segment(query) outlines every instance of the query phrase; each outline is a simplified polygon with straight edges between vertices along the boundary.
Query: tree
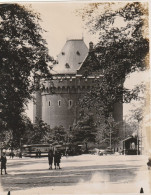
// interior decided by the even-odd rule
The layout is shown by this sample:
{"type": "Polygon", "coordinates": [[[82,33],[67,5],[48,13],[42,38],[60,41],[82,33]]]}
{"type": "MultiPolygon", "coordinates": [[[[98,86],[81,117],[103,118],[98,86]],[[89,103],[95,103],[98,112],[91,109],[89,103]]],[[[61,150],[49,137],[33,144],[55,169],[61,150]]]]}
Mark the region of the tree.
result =
{"type": "Polygon", "coordinates": [[[72,135],[72,142],[75,143],[81,143],[85,144],[86,148],[86,150],[88,149],[87,144],[91,142],[95,142],[96,132],[96,126],[94,122],[93,115],[91,114],[87,115],[85,115],[81,116],[81,118],[73,128],[72,135]]]}
{"type": "Polygon", "coordinates": [[[95,102],[97,101],[96,108],[99,109],[102,107],[101,113],[107,118],[112,112],[114,103],[118,102],[125,103],[129,103],[132,99],[136,100],[138,99],[138,95],[141,89],[138,85],[135,89],[130,90],[124,87],[124,80],[128,77],[130,73],[140,70],[141,71],[147,68],[146,64],[149,50],[149,42],[147,37],[146,32],[148,33],[148,24],[144,18],[148,18],[148,11],[145,7],[146,4],[135,2],[132,3],[124,3],[124,7],[120,7],[119,9],[115,9],[115,6],[120,4],[113,3],[105,4],[104,11],[102,11],[100,15],[95,16],[94,13],[99,13],[99,9],[102,5],[101,3],[91,4],[89,9],[85,9],[82,14],[84,20],[88,19],[87,25],[92,33],[98,35],[98,41],[93,50],[98,58],[100,62],[100,67],[94,70],[93,65],[89,67],[89,73],[87,69],[87,73],[88,75],[92,74],[92,69],[94,73],[98,72],[103,74],[103,78],[100,83],[97,79],[95,85],[85,96],[81,101],[86,107],[93,107],[95,102]],[[144,25],[146,27],[146,31],[144,34],[144,25]],[[113,4],[114,9],[111,9],[113,4]],[[121,25],[117,22],[120,21],[121,25]]]}
{"type": "Polygon", "coordinates": [[[97,142],[99,147],[103,147],[104,148],[108,147],[113,148],[118,144],[120,140],[120,136],[119,134],[121,126],[121,123],[120,122],[116,122],[113,118],[112,116],[109,116],[103,124],[98,129],[96,136],[96,142],[97,142]]]}
{"type": "Polygon", "coordinates": [[[28,101],[32,97],[31,95],[32,93],[38,85],[34,86],[34,78],[50,77],[49,69],[48,64],[52,59],[48,54],[46,42],[42,37],[43,30],[40,26],[38,22],[40,19],[39,15],[30,10],[28,10],[23,6],[16,4],[0,4],[0,32],[1,36],[0,53],[0,66],[1,64],[0,73],[0,99],[2,112],[1,113],[1,117],[2,121],[3,129],[9,129],[13,130],[13,139],[15,139],[21,135],[20,128],[22,124],[22,114],[28,101]]]}
{"type": "Polygon", "coordinates": [[[47,132],[44,136],[42,140],[45,142],[50,143],[55,143],[59,144],[64,143],[66,142],[67,132],[64,128],[63,126],[57,126],[52,129],[48,129],[50,130],[48,131],[47,132]]]}
{"type": "MultiPolygon", "coordinates": [[[[44,138],[47,133],[50,132],[50,127],[45,123],[41,120],[39,119],[40,120],[36,120],[38,121],[37,124],[33,124],[33,126],[29,129],[28,129],[24,135],[27,136],[27,140],[26,143],[31,144],[33,144],[44,143],[44,140],[45,142],[44,138]]],[[[46,141],[45,144],[46,143],[47,143],[46,141]]],[[[23,138],[24,140],[24,137],[23,138]]]]}

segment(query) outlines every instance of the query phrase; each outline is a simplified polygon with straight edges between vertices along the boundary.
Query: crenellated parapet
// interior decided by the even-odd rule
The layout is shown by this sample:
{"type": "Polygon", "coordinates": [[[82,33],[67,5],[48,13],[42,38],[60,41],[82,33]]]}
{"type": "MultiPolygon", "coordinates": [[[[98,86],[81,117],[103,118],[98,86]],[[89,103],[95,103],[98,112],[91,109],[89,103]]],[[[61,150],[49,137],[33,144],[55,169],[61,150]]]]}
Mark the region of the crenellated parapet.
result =
{"type": "Polygon", "coordinates": [[[94,81],[97,80],[101,80],[103,76],[103,75],[96,76],[92,76],[84,77],[81,75],[76,75],[74,76],[53,76],[51,80],[41,80],[41,93],[43,94],[64,93],[84,93],[89,89],[94,86],[94,81]]]}

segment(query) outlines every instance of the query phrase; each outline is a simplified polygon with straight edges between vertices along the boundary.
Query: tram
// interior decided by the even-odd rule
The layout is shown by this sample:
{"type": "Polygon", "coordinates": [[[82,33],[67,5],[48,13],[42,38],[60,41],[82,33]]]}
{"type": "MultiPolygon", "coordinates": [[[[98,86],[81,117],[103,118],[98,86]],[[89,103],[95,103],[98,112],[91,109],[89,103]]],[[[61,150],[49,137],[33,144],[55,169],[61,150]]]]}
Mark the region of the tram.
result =
{"type": "Polygon", "coordinates": [[[22,155],[25,157],[36,157],[36,156],[37,151],[40,151],[41,152],[41,156],[47,156],[48,154],[49,149],[53,146],[50,144],[32,144],[30,145],[23,145],[22,148],[22,155]]]}
{"type": "Polygon", "coordinates": [[[82,153],[81,146],[83,145],[77,145],[69,144],[65,143],[67,144],[56,144],[58,145],[50,144],[35,144],[27,145],[23,145],[21,151],[22,151],[22,155],[25,157],[36,157],[37,151],[40,151],[41,155],[41,157],[45,157],[48,156],[48,152],[51,148],[52,149],[55,151],[56,149],[59,150],[62,156],[71,155],[71,156],[74,155],[80,155],[82,153]]]}

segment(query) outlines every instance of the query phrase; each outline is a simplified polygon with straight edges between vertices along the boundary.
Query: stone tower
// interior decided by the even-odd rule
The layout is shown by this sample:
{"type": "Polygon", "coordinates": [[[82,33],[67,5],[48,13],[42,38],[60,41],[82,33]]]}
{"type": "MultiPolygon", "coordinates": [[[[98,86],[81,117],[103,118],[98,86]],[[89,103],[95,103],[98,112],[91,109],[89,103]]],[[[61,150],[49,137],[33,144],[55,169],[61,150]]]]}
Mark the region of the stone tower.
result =
{"type": "MultiPolygon", "coordinates": [[[[93,58],[93,62],[96,67],[98,62],[94,55],[92,51],[93,49],[93,43],[90,41],[89,50],[82,39],[75,39],[73,40],[67,40],[63,48],[58,56],[56,63],[53,68],[52,75],[53,75],[52,80],[45,80],[41,81],[44,87],[40,91],[35,94],[36,100],[34,107],[34,122],[36,122],[35,118],[37,117],[42,119],[45,122],[52,128],[62,125],[64,128],[69,129],[73,124],[77,122],[78,114],[78,105],[77,103],[80,96],[86,92],[89,88],[93,87],[93,79],[101,79],[103,75],[91,76],[87,77],[83,76],[83,69],[85,72],[86,68],[85,65],[88,58],[93,58]]],[[[122,104],[117,103],[114,107],[114,111],[113,115],[116,120],[122,120],[123,116],[123,108],[122,104]]]]}

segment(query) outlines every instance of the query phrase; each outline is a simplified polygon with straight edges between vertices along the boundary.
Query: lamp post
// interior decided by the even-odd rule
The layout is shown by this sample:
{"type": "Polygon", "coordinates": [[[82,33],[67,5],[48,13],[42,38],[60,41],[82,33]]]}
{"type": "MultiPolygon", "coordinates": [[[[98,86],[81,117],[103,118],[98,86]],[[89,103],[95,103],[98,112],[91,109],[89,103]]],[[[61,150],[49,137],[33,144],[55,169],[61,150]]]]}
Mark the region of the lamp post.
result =
{"type": "Polygon", "coordinates": [[[20,138],[20,151],[22,154],[22,142],[23,138],[20,138]]]}
{"type": "Polygon", "coordinates": [[[112,135],[111,128],[110,126],[110,149],[112,148],[112,144],[111,141],[112,143],[112,138],[111,133],[112,135]]]}
{"type": "MultiPolygon", "coordinates": [[[[124,140],[126,137],[126,117],[125,115],[124,126],[124,140]]],[[[125,149],[126,151],[125,146],[125,140],[123,144],[124,144],[124,156],[125,154],[125,149]]]]}
{"type": "Polygon", "coordinates": [[[109,130],[110,130],[109,134],[110,148],[111,150],[112,146],[112,122],[114,121],[112,117],[112,116],[113,115],[109,116],[108,120],[109,130]]]}
{"type": "Polygon", "coordinates": [[[139,155],[139,124],[138,122],[137,135],[137,155],[139,155]]]}
{"type": "MultiPolygon", "coordinates": [[[[3,142],[0,142],[0,157],[2,154],[2,148],[3,142]]],[[[1,109],[2,105],[0,102],[0,118],[2,114],[2,107],[1,109]]]]}

